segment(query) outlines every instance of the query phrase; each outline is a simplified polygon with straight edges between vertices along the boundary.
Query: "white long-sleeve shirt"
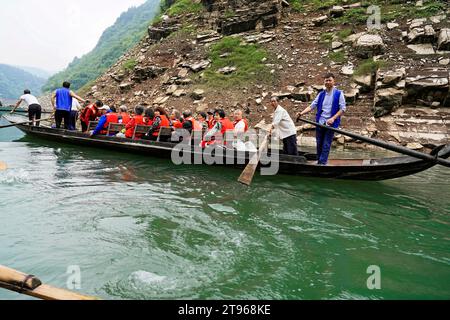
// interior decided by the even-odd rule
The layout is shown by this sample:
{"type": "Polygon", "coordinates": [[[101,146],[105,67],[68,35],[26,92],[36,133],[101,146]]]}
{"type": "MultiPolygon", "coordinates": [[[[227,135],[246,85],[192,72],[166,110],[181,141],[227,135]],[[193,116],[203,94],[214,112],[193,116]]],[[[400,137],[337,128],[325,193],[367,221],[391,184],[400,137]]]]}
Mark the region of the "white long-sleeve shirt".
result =
{"type": "Polygon", "coordinates": [[[294,122],[287,111],[283,108],[280,106],[278,106],[275,112],[273,122],[272,124],[279,133],[279,136],[282,140],[297,134],[296,126],[295,126],[294,122]]]}

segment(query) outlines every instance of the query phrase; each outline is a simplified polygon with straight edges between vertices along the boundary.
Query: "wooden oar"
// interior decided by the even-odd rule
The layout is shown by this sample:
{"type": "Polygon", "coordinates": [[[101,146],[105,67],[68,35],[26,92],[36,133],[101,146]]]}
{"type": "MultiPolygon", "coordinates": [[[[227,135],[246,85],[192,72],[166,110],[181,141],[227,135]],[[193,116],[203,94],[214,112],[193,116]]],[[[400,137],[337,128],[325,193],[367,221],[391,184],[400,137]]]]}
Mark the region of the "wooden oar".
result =
{"type": "Polygon", "coordinates": [[[326,126],[315,122],[300,118],[298,118],[296,122],[301,121],[306,123],[311,124],[317,127],[327,129],[339,134],[341,134],[357,140],[365,142],[388,150],[396,152],[416,158],[432,162],[439,164],[443,166],[450,167],[450,161],[428,154],[420,152],[407,148],[387,143],[383,141],[370,138],[353,133],[347,132],[340,129],[336,129],[332,127],[326,126]]]}
{"type": "Polygon", "coordinates": [[[260,146],[260,148],[258,152],[254,155],[247,166],[242,173],[238,180],[239,182],[248,186],[250,186],[254,177],[256,170],[261,159],[263,153],[267,150],[269,141],[270,133],[267,133],[264,138],[260,146]]]}
{"type": "MultiPolygon", "coordinates": [[[[26,121],[28,122],[23,122],[17,123],[6,125],[0,126],[0,129],[8,128],[10,127],[14,127],[20,125],[30,125],[28,124],[33,123],[33,121],[26,121]]],[[[46,121],[51,120],[55,117],[50,117],[45,119],[35,120],[36,123],[46,121]]]]}
{"type": "Polygon", "coordinates": [[[53,287],[43,284],[39,279],[34,276],[24,274],[20,272],[0,265],[0,287],[12,291],[40,299],[47,300],[98,300],[97,298],[83,295],[69,291],[53,287]]]}

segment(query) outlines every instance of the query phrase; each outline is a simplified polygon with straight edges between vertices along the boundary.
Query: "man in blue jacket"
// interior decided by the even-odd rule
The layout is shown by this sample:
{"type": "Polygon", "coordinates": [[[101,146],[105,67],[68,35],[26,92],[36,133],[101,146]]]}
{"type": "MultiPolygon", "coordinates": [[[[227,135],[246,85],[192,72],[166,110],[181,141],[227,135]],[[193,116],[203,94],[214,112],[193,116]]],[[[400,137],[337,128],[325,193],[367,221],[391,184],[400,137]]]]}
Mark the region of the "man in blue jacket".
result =
{"type": "MultiPolygon", "coordinates": [[[[335,128],[339,128],[342,115],[347,111],[346,102],[344,93],[336,88],[335,83],[335,77],[332,73],[328,73],[324,76],[325,82],[325,90],[321,91],[314,101],[311,106],[306,109],[298,115],[300,117],[310,112],[315,109],[317,109],[316,120],[317,123],[335,128]]],[[[327,165],[330,152],[334,136],[334,132],[330,130],[317,127],[316,132],[318,165],[327,165]]]]}
{"type": "Polygon", "coordinates": [[[64,128],[68,131],[70,124],[70,118],[72,107],[72,99],[75,99],[84,104],[85,100],[80,97],[70,90],[71,83],[65,81],[62,88],[58,89],[53,93],[52,98],[52,105],[55,112],[55,116],[56,128],[59,129],[63,120],[64,120],[64,128]]]}

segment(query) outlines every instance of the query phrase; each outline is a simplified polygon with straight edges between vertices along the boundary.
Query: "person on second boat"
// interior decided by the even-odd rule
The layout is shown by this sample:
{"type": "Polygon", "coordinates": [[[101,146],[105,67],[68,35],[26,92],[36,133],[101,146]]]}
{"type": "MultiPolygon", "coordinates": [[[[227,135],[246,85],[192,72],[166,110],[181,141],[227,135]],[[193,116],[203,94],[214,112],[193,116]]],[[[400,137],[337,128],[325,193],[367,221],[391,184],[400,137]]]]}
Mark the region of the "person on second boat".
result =
{"type": "Polygon", "coordinates": [[[33,95],[32,95],[30,90],[26,89],[25,91],[24,89],[24,95],[21,96],[11,112],[12,115],[24,100],[28,106],[28,112],[29,120],[33,122],[32,125],[35,126],[39,126],[41,122],[36,122],[36,120],[40,120],[41,119],[42,109],[40,104],[37,98],[33,95]]]}
{"type": "Polygon", "coordinates": [[[170,120],[171,126],[174,130],[183,128],[183,119],[182,119],[180,111],[174,109],[171,114],[170,116],[170,120]]]}
{"type": "Polygon", "coordinates": [[[116,124],[117,124],[119,120],[119,116],[115,107],[104,106],[99,109],[102,115],[96,128],[92,133],[91,136],[100,135],[107,135],[109,126],[111,123],[116,124]]]}
{"type": "Polygon", "coordinates": [[[297,156],[299,155],[298,149],[297,136],[297,130],[294,122],[288,112],[280,105],[277,97],[273,97],[271,100],[271,106],[274,112],[272,127],[270,131],[271,134],[275,128],[279,137],[283,142],[283,154],[297,156]]]}
{"type": "Polygon", "coordinates": [[[149,131],[145,136],[145,139],[155,141],[158,139],[161,128],[170,128],[170,122],[167,116],[167,114],[163,107],[159,107],[155,109],[155,118],[154,118],[152,126],[149,131]]]}
{"type": "MultiPolygon", "coordinates": [[[[135,109],[135,115],[129,122],[126,126],[125,131],[125,137],[131,139],[133,138],[135,131],[135,130],[138,125],[145,125],[144,114],[145,109],[141,106],[137,106],[135,109]]],[[[139,134],[140,135],[136,135],[135,139],[139,139],[143,136],[139,134]]]]}
{"type": "Polygon", "coordinates": [[[205,136],[203,142],[202,140],[201,146],[204,148],[209,145],[216,144],[221,144],[226,145],[227,143],[226,139],[228,134],[234,131],[234,126],[232,122],[227,118],[224,110],[218,110],[214,112],[215,118],[215,123],[214,127],[210,130],[208,132],[205,136]]]}
{"type": "Polygon", "coordinates": [[[102,101],[98,101],[94,103],[89,105],[81,112],[80,119],[83,133],[87,132],[89,125],[90,122],[96,121],[99,115],[99,108],[103,107],[103,103],[102,101]]]}
{"type": "MultiPolygon", "coordinates": [[[[317,123],[335,128],[335,129],[339,128],[341,122],[341,118],[347,110],[346,102],[344,93],[335,87],[335,76],[331,73],[326,73],[324,77],[325,90],[321,91],[312,104],[312,105],[297,115],[300,117],[310,112],[315,109],[317,109],[316,118],[317,123]]],[[[317,147],[318,165],[327,165],[335,133],[330,130],[322,128],[317,128],[316,133],[317,147]]]]}

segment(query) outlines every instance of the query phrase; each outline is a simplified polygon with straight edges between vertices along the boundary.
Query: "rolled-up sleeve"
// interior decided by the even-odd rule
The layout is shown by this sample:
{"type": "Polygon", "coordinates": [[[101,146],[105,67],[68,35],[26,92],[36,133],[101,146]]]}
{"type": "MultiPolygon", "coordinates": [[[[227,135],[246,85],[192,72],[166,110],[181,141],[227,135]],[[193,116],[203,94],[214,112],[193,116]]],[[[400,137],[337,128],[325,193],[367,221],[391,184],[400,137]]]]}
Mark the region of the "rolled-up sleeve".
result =
{"type": "Polygon", "coordinates": [[[345,96],[344,92],[342,92],[340,98],[339,104],[340,110],[342,110],[344,112],[348,111],[347,110],[347,108],[345,96]]]}
{"type": "Polygon", "coordinates": [[[315,109],[318,107],[319,98],[320,94],[318,94],[313,102],[310,107],[314,110],[315,109]]]}

